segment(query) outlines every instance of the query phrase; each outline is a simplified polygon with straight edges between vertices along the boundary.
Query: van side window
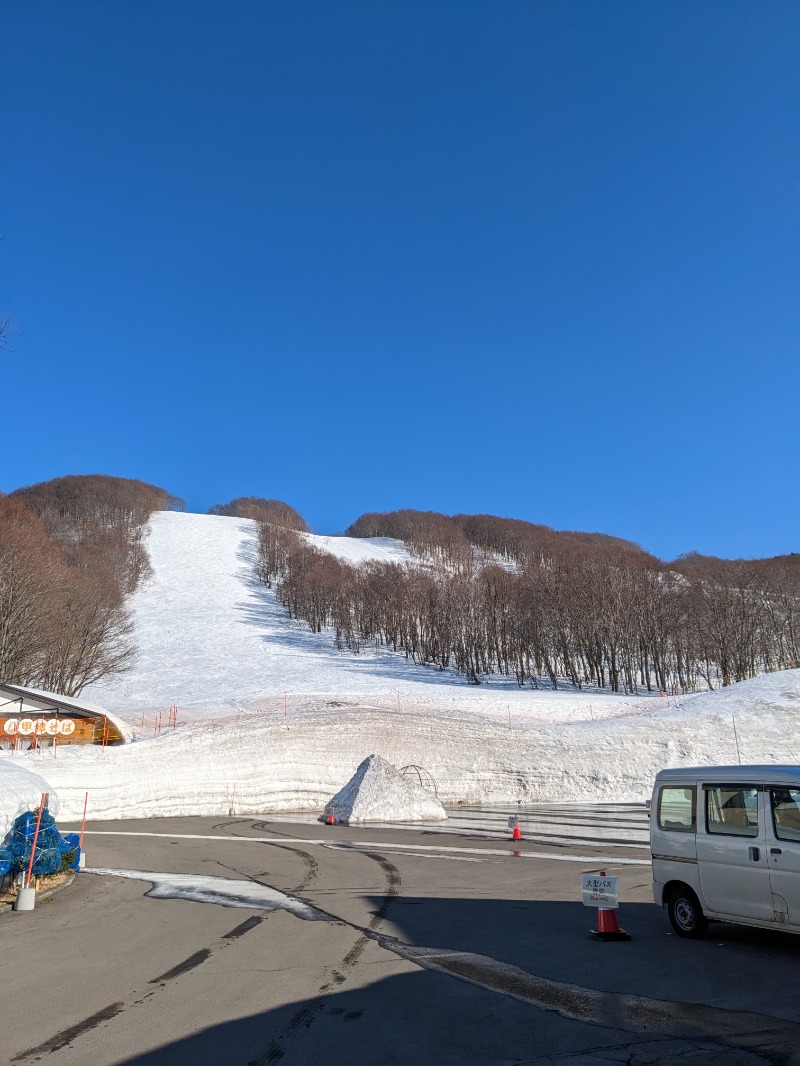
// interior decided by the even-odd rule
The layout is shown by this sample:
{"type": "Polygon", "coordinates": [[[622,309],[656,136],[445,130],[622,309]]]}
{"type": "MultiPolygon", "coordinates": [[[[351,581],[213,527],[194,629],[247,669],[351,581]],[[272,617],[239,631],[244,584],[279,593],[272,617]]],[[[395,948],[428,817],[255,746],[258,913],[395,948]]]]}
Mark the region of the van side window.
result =
{"type": "Polygon", "coordinates": [[[686,787],[662,786],[659,793],[658,806],[658,825],[662,830],[675,831],[694,832],[696,828],[696,787],[686,787]]]}
{"type": "Polygon", "coordinates": [[[776,837],[781,840],[792,841],[800,841],[800,789],[787,787],[785,788],[770,788],[771,805],[774,829],[776,837]]]}
{"type": "Polygon", "coordinates": [[[754,786],[725,785],[713,786],[706,785],[705,789],[706,793],[706,824],[708,833],[741,836],[754,837],[758,836],[758,788],[754,786]]]}

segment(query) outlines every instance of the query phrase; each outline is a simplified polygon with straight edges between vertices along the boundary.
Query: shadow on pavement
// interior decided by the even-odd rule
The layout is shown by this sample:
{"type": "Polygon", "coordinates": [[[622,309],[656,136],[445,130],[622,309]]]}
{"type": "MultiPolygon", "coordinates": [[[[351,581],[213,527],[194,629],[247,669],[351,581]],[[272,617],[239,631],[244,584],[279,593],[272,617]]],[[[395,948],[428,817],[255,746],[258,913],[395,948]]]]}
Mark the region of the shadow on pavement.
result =
{"type": "MultiPolygon", "coordinates": [[[[574,1020],[497,991],[427,968],[370,982],[368,964],[363,961],[348,972],[331,971],[317,997],[212,1027],[126,1061],[129,1066],[266,1066],[270,1064],[370,1064],[587,1063],[601,1061],[668,1064],[687,1061],[735,1066],[761,1062],[790,1063],[800,1045],[796,991],[800,938],[724,925],[713,926],[706,941],[684,941],[672,935],[664,912],[650,904],[623,904],[619,920],[635,939],[628,943],[600,943],[588,936],[595,913],[573,902],[398,897],[381,931],[413,946],[441,949],[443,960],[465,952],[516,967],[539,978],[612,993],[601,1000],[601,1022],[574,1020]],[[663,1025],[643,1031],[629,1021],[636,1013],[622,1007],[634,995],[667,1002],[663,1025]],[[755,1023],[743,1014],[763,1015],[755,1023]]],[[[264,982],[280,982],[280,974],[263,973],[264,982]]],[[[580,995],[564,1000],[569,1010],[580,995]]],[[[373,899],[375,912],[384,901],[373,899]]]]}

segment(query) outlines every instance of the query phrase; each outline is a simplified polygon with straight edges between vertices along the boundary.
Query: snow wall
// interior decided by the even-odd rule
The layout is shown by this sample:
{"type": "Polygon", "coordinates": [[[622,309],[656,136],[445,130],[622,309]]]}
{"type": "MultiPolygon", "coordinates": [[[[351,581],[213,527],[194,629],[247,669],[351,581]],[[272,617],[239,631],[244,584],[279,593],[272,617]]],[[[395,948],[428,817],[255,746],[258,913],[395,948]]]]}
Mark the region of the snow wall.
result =
{"type": "MultiPolygon", "coordinates": [[[[555,726],[511,727],[469,715],[398,712],[341,708],[301,714],[284,725],[282,717],[230,719],[224,723],[186,725],[172,734],[103,750],[96,747],[65,746],[45,770],[61,801],[62,819],[76,820],[81,815],[85,790],[89,789],[89,817],[95,819],[224,814],[233,806],[237,814],[319,810],[353,773],[353,763],[361,752],[378,752],[395,766],[417,764],[431,774],[444,805],[577,801],[642,801],[650,795],[656,773],[667,766],[737,764],[737,736],[742,763],[800,763],[800,669],[773,674],[718,691],[685,697],[649,714],[555,726]]],[[[14,759],[38,771],[46,757],[30,754],[14,759]]]]}

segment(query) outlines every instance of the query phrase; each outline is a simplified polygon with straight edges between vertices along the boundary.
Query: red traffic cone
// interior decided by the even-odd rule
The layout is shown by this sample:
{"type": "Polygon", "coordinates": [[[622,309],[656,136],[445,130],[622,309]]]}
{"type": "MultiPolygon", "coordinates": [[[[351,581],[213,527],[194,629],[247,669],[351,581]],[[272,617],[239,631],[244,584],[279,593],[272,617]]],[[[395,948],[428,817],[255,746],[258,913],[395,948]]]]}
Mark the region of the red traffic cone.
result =
{"type": "MultiPolygon", "coordinates": [[[[591,931],[591,935],[596,939],[604,941],[626,941],[631,939],[630,935],[619,927],[615,909],[600,907],[597,912],[597,928],[591,931]]],[[[600,876],[605,876],[605,872],[601,871],[600,876]]]]}
{"type": "Polygon", "coordinates": [[[591,935],[596,939],[604,941],[626,941],[631,940],[631,935],[621,929],[618,924],[615,910],[608,908],[598,908],[597,928],[591,931],[591,935]]]}
{"type": "Polygon", "coordinates": [[[328,825],[335,825],[334,815],[330,810],[327,814],[326,823],[328,825]]]}
{"type": "Polygon", "coordinates": [[[512,840],[521,840],[523,839],[520,826],[516,824],[513,829],[512,834],[512,840]]]}

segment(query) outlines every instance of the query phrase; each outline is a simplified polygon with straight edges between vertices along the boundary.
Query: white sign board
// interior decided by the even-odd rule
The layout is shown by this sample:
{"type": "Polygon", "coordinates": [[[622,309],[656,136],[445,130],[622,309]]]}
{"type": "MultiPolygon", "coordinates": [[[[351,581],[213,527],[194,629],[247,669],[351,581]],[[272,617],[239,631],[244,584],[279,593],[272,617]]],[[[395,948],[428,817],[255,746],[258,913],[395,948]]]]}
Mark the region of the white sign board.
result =
{"type": "Polygon", "coordinates": [[[583,874],[582,879],[582,901],[584,906],[599,908],[618,909],[618,878],[614,876],[609,876],[594,874],[583,874]]]}

